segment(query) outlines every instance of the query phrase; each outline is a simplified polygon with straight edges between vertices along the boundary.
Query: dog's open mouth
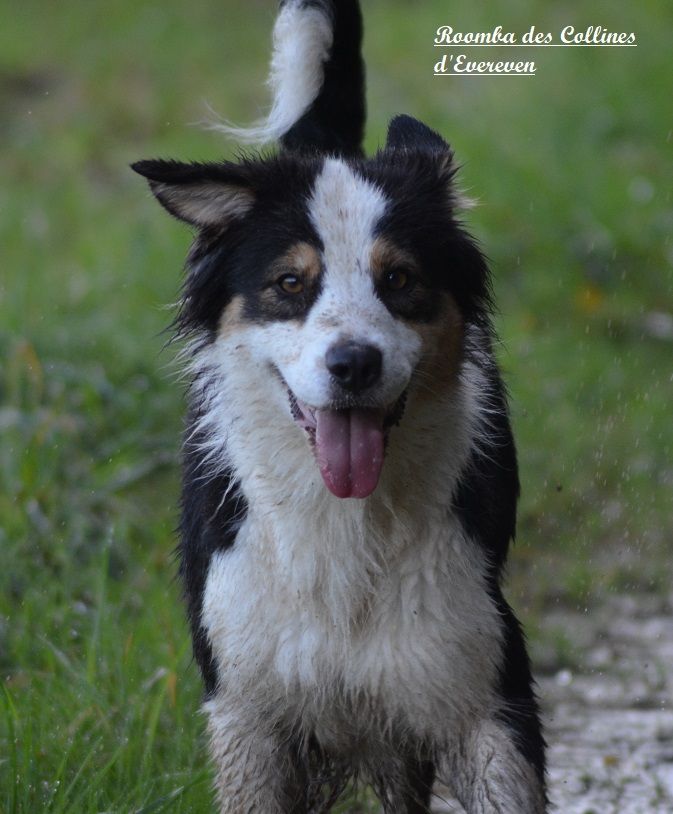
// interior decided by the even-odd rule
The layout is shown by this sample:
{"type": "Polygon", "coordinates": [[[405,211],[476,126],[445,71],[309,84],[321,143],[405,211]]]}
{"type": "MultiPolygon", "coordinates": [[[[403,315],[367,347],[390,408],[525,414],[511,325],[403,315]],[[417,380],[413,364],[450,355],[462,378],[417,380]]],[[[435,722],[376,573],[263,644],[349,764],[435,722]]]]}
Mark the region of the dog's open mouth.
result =
{"type": "Polygon", "coordinates": [[[324,483],[333,494],[341,498],[365,498],[374,491],[379,481],[383,464],[387,439],[390,428],[399,422],[403,414],[406,398],[406,390],[389,409],[379,408],[355,407],[340,409],[315,409],[302,402],[288,389],[292,415],[297,424],[303,428],[309,436],[324,483]]]}

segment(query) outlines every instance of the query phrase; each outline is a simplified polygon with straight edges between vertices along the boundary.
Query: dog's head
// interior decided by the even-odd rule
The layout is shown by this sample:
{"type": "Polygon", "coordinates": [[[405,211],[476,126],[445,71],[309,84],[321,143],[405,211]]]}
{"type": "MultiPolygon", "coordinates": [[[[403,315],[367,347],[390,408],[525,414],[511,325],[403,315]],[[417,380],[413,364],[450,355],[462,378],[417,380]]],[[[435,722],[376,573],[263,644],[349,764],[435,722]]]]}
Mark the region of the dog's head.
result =
{"type": "Polygon", "coordinates": [[[407,116],[392,121],[385,148],[368,160],[291,154],[234,163],[188,164],[166,161],[141,161],[133,168],[149,180],[153,193],[169,212],[198,229],[190,255],[179,324],[184,333],[197,333],[212,343],[245,342],[247,365],[253,364],[267,398],[284,406],[278,422],[294,422],[307,436],[326,486],[338,497],[366,497],[377,487],[389,432],[402,417],[407,392],[424,388],[428,397],[456,381],[465,326],[486,314],[488,298],[487,268],[481,254],[456,219],[457,197],[453,187],[454,166],[450,148],[437,134],[407,116]]]}

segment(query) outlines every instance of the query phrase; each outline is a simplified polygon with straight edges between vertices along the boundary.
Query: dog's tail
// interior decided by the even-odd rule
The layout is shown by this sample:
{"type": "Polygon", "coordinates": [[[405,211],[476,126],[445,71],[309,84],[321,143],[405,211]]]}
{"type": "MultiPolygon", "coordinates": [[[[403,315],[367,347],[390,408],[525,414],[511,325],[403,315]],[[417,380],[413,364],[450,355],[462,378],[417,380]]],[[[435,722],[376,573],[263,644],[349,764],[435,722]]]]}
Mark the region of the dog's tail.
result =
{"type": "Polygon", "coordinates": [[[286,150],[309,152],[317,151],[345,155],[360,155],[365,121],[364,66],[361,54],[362,24],[358,0],[281,0],[279,14],[273,31],[273,50],[269,81],[273,94],[272,108],[265,120],[248,128],[236,128],[226,124],[217,125],[217,129],[244,142],[261,144],[278,139],[286,150]]]}

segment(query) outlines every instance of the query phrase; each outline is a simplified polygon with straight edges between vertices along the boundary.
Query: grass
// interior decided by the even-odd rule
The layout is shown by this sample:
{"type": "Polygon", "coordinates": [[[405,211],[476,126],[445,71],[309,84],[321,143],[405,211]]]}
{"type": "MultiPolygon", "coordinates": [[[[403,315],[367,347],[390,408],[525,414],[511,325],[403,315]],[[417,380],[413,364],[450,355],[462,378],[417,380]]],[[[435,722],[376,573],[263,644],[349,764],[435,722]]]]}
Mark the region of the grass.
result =
{"type": "MultiPolygon", "coordinates": [[[[0,813],[208,811],[210,784],[198,708],[200,687],[190,654],[173,557],[181,399],[162,331],[171,318],[163,306],[174,301],[189,234],[166,218],[126,166],[134,159],[156,155],[200,159],[231,155],[232,146],[193,124],[208,116],[205,99],[229,118],[249,122],[261,110],[273,3],[256,0],[232,8],[203,0],[154,4],[116,0],[105,7],[72,0],[59,4],[27,0],[4,15],[0,36],[0,244],[3,250],[0,288],[0,813]]],[[[453,4],[371,1],[366,3],[370,111],[369,148],[382,143],[390,114],[410,111],[448,136],[463,164],[462,184],[483,202],[468,218],[492,259],[500,308],[501,358],[512,393],[524,488],[510,593],[534,636],[538,615],[551,600],[587,605],[604,590],[658,590],[667,585],[672,551],[671,315],[673,311],[673,141],[669,99],[671,6],[663,0],[618,9],[609,3],[544,5],[534,0],[491,4],[488,12],[463,1],[453,4]],[[433,31],[444,22],[466,31],[504,26],[517,32],[594,24],[638,33],[638,49],[551,49],[535,52],[539,72],[534,79],[434,79],[433,31]]]]}

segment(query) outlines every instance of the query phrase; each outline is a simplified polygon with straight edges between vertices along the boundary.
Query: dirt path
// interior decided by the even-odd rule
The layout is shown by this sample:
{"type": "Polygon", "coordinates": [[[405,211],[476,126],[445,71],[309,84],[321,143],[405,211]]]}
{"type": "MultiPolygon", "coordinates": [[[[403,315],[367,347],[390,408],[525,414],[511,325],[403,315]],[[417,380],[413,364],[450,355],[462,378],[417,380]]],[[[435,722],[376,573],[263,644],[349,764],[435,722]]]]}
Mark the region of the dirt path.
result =
{"type": "MultiPolygon", "coordinates": [[[[583,612],[558,611],[545,617],[546,640],[550,643],[533,653],[544,711],[549,751],[549,776],[550,794],[556,814],[673,814],[673,593],[668,600],[647,596],[611,598],[599,607],[583,612]]],[[[458,814],[464,810],[457,804],[448,800],[438,803],[434,811],[444,814],[458,814]]]]}

